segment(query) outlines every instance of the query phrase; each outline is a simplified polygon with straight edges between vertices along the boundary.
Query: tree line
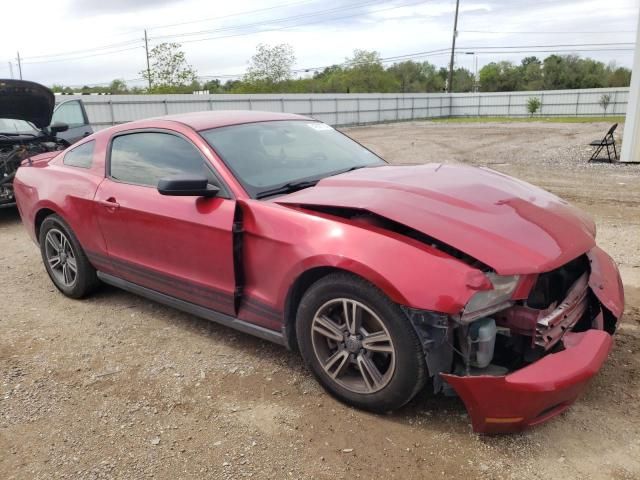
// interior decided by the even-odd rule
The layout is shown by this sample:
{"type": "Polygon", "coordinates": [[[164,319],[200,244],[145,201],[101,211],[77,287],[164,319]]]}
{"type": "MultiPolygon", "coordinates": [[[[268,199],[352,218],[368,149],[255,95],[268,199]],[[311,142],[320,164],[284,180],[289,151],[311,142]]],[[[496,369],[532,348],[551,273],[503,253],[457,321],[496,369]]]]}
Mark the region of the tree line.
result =
{"type": "MultiPolygon", "coordinates": [[[[374,51],[356,50],[343,64],[330,66],[313,72],[294,71],[295,55],[291,46],[284,44],[273,46],[259,45],[248,66],[247,71],[241,78],[222,82],[218,79],[206,80],[199,78],[196,69],[189,64],[179,43],[161,43],[150,51],[150,69],[139,72],[147,83],[147,87],[129,87],[124,80],[116,79],[106,86],[83,86],[80,93],[129,94],[160,93],[192,93],[196,91],[207,91],[211,93],[401,93],[442,92],[446,90],[448,71],[426,61],[420,62],[408,60],[386,66],[379,53],[374,51]]],[[[452,91],[457,92],[486,92],[548,90],[610,87],[624,87],[630,85],[631,69],[573,55],[559,55],[553,54],[543,59],[533,56],[525,57],[519,64],[507,61],[492,62],[482,67],[477,79],[469,69],[459,67],[454,70],[452,91]]],[[[78,89],[54,84],[53,91],[61,93],[77,93],[78,89]]]]}

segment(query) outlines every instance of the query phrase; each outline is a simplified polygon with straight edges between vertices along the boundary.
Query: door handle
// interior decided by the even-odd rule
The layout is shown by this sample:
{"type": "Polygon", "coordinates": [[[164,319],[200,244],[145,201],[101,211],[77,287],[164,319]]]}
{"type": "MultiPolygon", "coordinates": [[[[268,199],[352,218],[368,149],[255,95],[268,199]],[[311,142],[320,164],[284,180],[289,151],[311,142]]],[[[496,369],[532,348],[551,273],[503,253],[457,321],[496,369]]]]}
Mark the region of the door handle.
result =
{"type": "Polygon", "coordinates": [[[115,210],[119,208],[120,207],[119,203],[116,202],[115,198],[111,197],[106,200],[102,200],[98,201],[98,204],[106,208],[111,210],[115,210]]]}

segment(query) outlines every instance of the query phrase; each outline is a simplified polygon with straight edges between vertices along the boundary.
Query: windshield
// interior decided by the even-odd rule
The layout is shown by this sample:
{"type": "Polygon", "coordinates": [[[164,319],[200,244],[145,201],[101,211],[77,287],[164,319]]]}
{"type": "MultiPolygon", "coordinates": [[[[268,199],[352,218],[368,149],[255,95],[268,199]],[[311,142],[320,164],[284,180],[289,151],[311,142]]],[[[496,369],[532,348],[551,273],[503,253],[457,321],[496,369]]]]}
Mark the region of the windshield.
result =
{"type": "Polygon", "coordinates": [[[231,170],[247,191],[254,198],[282,186],[303,181],[313,181],[355,168],[386,164],[383,160],[356,142],[325,124],[313,121],[293,120],[295,121],[271,121],[222,127],[200,132],[206,140],[231,170]]]}
{"type": "Polygon", "coordinates": [[[27,134],[36,135],[40,132],[27,122],[23,120],[11,119],[0,118],[0,133],[11,134],[27,134]]]}

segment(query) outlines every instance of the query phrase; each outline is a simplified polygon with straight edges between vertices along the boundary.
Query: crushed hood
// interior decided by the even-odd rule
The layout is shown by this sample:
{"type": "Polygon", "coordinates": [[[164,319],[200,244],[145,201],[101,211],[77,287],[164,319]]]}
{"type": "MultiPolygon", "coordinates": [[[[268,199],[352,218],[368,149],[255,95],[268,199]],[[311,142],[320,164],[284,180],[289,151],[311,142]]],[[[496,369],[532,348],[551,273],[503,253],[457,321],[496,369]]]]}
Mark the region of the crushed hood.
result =
{"type": "Polygon", "coordinates": [[[33,82],[20,80],[0,79],[0,118],[6,118],[24,120],[31,123],[39,128],[44,128],[50,124],[55,104],[55,97],[51,90],[44,86],[33,82]]]}
{"type": "Polygon", "coordinates": [[[595,244],[595,226],[588,216],[552,194],[526,183],[488,169],[456,165],[429,164],[414,166],[386,166],[361,169],[321,180],[316,186],[278,198],[276,202],[284,205],[351,208],[365,210],[410,227],[451,246],[473,257],[496,270],[500,274],[521,274],[545,272],[558,267],[591,249],[595,244]]]}

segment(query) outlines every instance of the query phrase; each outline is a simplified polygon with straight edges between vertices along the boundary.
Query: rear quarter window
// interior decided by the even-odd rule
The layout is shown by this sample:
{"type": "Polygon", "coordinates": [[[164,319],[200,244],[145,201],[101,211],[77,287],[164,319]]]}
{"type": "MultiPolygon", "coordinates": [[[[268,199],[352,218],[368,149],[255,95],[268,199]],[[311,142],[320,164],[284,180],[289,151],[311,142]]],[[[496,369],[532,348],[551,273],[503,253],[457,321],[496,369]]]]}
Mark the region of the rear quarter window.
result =
{"type": "Polygon", "coordinates": [[[70,149],[64,154],[63,164],[69,166],[89,169],[92,166],[95,141],[91,141],[70,149]]]}

